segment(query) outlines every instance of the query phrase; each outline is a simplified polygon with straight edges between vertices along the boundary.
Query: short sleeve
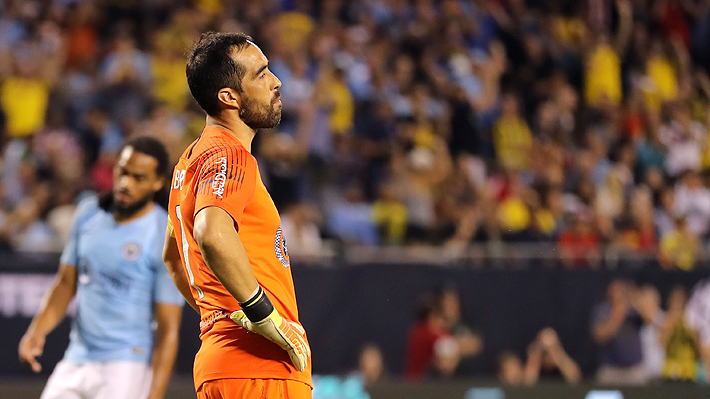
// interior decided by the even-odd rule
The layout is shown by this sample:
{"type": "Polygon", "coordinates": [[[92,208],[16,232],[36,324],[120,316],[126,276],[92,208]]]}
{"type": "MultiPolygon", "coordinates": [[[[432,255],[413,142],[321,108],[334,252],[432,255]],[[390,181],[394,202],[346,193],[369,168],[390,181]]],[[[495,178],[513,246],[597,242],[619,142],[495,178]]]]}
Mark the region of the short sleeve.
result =
{"type": "Polygon", "coordinates": [[[225,145],[226,146],[216,146],[206,152],[202,158],[196,182],[195,209],[195,215],[201,210],[207,207],[215,206],[227,211],[239,227],[244,209],[253,196],[257,171],[256,161],[247,150],[242,147],[225,145]]]}
{"type": "Polygon", "coordinates": [[[91,197],[81,201],[78,205],[74,214],[71,228],[68,240],[64,248],[60,258],[60,263],[76,267],[79,263],[78,244],[80,228],[83,223],[98,209],[98,203],[96,197],[91,197]]]}
{"type": "Polygon", "coordinates": [[[174,283],[161,259],[156,265],[155,296],[154,301],[157,303],[162,303],[173,304],[181,306],[185,303],[184,298],[174,284],[174,283]]]}

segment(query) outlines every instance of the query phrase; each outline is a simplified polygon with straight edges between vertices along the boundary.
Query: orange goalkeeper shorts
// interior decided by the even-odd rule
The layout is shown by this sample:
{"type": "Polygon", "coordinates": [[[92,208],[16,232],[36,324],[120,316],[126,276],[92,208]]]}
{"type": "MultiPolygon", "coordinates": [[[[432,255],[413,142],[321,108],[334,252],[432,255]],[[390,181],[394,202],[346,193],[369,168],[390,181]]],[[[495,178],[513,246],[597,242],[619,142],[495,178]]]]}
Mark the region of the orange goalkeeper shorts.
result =
{"type": "Polygon", "coordinates": [[[312,399],[312,390],[307,384],[294,380],[272,379],[218,379],[204,382],[197,391],[197,399],[312,399]]]}

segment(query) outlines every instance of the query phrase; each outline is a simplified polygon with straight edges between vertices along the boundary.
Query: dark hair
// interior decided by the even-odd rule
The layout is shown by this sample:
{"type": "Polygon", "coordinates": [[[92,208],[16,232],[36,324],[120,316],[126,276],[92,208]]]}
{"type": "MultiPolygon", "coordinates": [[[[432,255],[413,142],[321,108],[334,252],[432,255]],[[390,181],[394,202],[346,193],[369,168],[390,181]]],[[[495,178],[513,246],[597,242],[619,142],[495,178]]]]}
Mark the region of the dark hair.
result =
{"type": "Polygon", "coordinates": [[[426,292],[420,296],[417,301],[416,312],[416,319],[421,322],[422,321],[426,321],[431,315],[435,314],[440,313],[441,309],[441,305],[436,295],[432,292],[426,292]]]}
{"type": "Polygon", "coordinates": [[[188,84],[193,97],[200,106],[208,115],[215,116],[220,114],[221,110],[217,96],[218,91],[226,87],[232,88],[242,93],[241,81],[246,73],[246,67],[232,59],[232,50],[242,51],[253,39],[246,34],[233,32],[227,33],[205,32],[195,43],[187,61],[186,72],[188,84]]]}
{"type": "Polygon", "coordinates": [[[166,148],[162,142],[156,138],[147,136],[139,136],[131,139],[125,143],[124,148],[131,147],[134,151],[151,156],[153,158],[157,161],[156,171],[156,175],[163,177],[169,176],[170,159],[166,148]]]}

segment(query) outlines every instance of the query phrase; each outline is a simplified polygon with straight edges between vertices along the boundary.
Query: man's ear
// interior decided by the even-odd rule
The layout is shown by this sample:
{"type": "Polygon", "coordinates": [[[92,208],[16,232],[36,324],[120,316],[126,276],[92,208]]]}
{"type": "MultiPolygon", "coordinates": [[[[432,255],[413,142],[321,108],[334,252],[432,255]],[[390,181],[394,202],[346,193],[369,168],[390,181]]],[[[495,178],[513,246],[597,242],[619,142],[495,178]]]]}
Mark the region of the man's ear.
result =
{"type": "Polygon", "coordinates": [[[225,87],[219,90],[218,94],[218,98],[223,108],[234,108],[240,111],[241,105],[241,98],[238,93],[234,89],[225,87]]]}
{"type": "Polygon", "coordinates": [[[155,182],[154,191],[156,192],[160,191],[168,180],[166,177],[161,177],[155,182]]]}

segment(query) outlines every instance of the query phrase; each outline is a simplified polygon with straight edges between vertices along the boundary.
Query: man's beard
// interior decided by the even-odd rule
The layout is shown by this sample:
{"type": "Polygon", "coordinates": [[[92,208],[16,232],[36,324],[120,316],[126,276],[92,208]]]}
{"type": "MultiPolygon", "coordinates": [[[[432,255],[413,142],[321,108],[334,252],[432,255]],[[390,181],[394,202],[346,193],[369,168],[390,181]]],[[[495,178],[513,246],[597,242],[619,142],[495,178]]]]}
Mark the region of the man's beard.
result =
{"type": "Polygon", "coordinates": [[[143,208],[143,207],[154,199],[154,193],[149,193],[145,195],[145,196],[130,204],[120,204],[114,200],[113,205],[113,213],[122,218],[127,218],[132,216],[143,208]]]}
{"type": "Polygon", "coordinates": [[[239,113],[241,119],[246,125],[255,130],[263,128],[272,128],[278,125],[281,119],[281,109],[276,109],[272,104],[264,105],[247,96],[242,93],[243,103],[239,113]]]}

